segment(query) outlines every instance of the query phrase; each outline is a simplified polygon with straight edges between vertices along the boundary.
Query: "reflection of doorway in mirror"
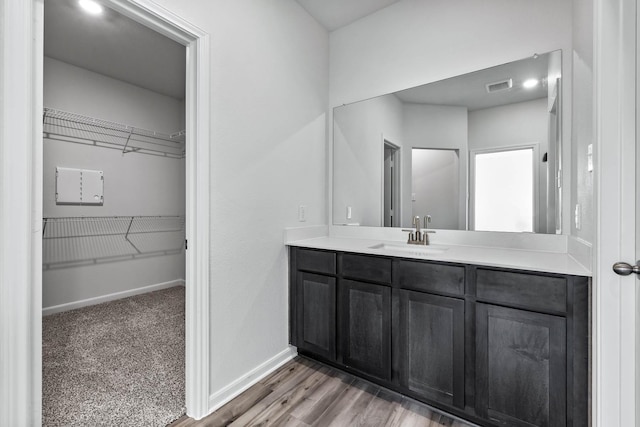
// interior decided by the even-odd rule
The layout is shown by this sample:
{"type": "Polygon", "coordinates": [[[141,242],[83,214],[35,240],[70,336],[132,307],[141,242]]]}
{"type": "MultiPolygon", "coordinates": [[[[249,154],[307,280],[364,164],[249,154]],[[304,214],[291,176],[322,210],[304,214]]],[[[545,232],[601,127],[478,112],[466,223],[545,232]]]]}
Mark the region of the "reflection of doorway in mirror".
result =
{"type": "Polygon", "coordinates": [[[429,227],[439,229],[460,229],[459,218],[459,155],[458,150],[446,149],[412,148],[412,169],[411,173],[412,179],[411,195],[412,205],[412,217],[419,216],[423,218],[428,215],[433,219],[429,227]]]}
{"type": "Polygon", "coordinates": [[[388,227],[400,226],[400,196],[401,192],[400,187],[400,148],[386,140],[384,141],[383,186],[383,226],[388,227]]]}
{"type": "Polygon", "coordinates": [[[471,177],[472,181],[471,224],[475,231],[533,232],[536,209],[536,170],[534,166],[536,147],[530,146],[514,149],[494,151],[471,152],[472,170],[471,177]]]}

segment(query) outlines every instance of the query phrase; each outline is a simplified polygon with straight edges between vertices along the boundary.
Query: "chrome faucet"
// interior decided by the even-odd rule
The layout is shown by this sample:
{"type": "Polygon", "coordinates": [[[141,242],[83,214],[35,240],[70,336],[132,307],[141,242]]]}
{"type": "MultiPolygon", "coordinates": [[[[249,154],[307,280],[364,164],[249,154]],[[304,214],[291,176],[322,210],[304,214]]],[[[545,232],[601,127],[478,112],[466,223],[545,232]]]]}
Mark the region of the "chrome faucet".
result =
{"type": "Polygon", "coordinates": [[[404,229],[401,231],[409,232],[407,243],[409,244],[424,245],[429,245],[429,240],[428,233],[436,233],[432,230],[427,230],[428,225],[431,221],[431,216],[427,214],[424,218],[424,230],[421,230],[420,224],[421,220],[420,216],[415,216],[413,219],[413,225],[416,229],[404,229]]]}

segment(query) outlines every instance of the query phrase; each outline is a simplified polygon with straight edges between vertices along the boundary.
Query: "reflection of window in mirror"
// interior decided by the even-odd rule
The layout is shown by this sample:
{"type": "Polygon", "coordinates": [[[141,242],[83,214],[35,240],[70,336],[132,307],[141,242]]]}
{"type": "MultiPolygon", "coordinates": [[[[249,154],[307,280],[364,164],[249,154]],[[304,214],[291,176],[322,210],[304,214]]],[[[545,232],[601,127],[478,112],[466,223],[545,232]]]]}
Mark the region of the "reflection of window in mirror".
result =
{"type": "Polygon", "coordinates": [[[534,164],[536,146],[508,150],[494,151],[472,152],[472,224],[474,230],[485,231],[534,232],[535,211],[536,207],[535,186],[536,181],[534,164]]]}
{"type": "Polygon", "coordinates": [[[412,148],[412,178],[411,182],[412,218],[418,216],[422,218],[428,215],[432,218],[430,228],[443,229],[463,229],[459,223],[460,188],[459,181],[459,157],[458,150],[448,149],[412,148]]]}

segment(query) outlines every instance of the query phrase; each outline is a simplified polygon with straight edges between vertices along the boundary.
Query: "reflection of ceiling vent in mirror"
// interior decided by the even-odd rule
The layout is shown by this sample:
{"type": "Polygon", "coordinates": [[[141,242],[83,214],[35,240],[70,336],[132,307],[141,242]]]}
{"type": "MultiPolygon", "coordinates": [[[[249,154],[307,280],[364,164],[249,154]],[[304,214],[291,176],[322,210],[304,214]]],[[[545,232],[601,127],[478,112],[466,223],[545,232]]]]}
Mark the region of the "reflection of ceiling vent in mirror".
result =
{"type": "Polygon", "coordinates": [[[491,93],[510,89],[513,85],[512,79],[506,79],[504,80],[486,84],[486,89],[488,93],[491,93]]]}

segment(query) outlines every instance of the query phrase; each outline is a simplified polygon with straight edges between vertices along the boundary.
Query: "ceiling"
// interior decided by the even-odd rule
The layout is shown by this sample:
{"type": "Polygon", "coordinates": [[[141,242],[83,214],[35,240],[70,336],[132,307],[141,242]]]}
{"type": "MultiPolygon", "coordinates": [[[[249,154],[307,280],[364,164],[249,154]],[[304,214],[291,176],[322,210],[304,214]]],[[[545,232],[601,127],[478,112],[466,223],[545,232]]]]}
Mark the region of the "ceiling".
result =
{"type": "Polygon", "coordinates": [[[300,0],[296,0],[300,5],[322,25],[329,31],[335,30],[397,2],[401,0],[300,0]]]}
{"type": "MultiPolygon", "coordinates": [[[[75,0],[46,0],[45,6],[44,54],[49,57],[177,99],[185,99],[185,47],[162,35],[108,8],[99,16],[91,16],[82,11],[75,0]]],[[[392,4],[400,0],[295,0],[326,28],[331,31],[346,25],[392,4]]]]}
{"type": "Polygon", "coordinates": [[[532,89],[524,89],[521,84],[526,80],[531,78],[542,79],[548,76],[549,53],[521,60],[452,78],[420,86],[394,93],[402,102],[467,107],[470,111],[537,99],[547,97],[547,86],[542,84],[532,89]],[[511,78],[514,84],[511,89],[488,94],[485,85],[511,78]]]}
{"type": "Polygon", "coordinates": [[[92,16],[85,13],[79,8],[76,0],[46,0],[44,4],[44,54],[49,57],[178,99],[185,99],[185,80],[186,52],[184,46],[108,8],[99,16],[92,16]]]}

